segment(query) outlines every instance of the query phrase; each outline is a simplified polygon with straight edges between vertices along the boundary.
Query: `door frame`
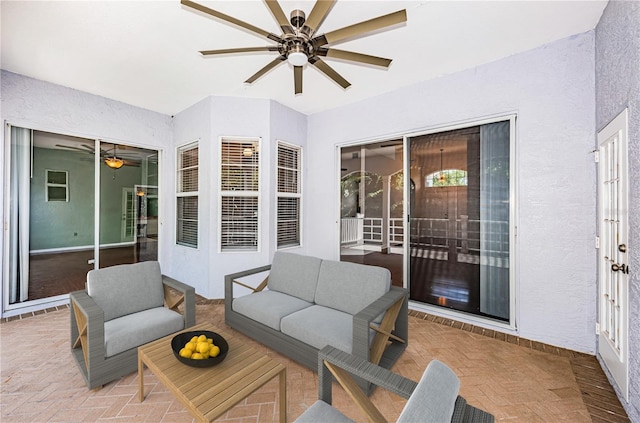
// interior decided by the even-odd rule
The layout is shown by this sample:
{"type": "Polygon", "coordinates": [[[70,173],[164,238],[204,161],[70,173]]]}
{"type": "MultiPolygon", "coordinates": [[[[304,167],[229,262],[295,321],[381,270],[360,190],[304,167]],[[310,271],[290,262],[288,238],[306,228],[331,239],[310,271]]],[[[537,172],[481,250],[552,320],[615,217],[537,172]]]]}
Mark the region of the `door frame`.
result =
{"type": "Polygon", "coordinates": [[[616,271],[611,270],[609,263],[628,265],[629,257],[629,215],[628,211],[629,195],[628,152],[628,108],[625,109],[597,133],[597,160],[598,183],[597,187],[598,227],[598,295],[597,299],[598,315],[597,331],[598,341],[598,353],[621,393],[624,399],[628,401],[629,389],[629,280],[628,270],[616,271]],[[602,183],[606,164],[606,157],[602,154],[605,147],[610,144],[610,140],[617,136],[617,149],[613,152],[618,156],[619,170],[615,178],[622,181],[620,188],[623,197],[621,210],[616,207],[616,217],[622,215],[620,229],[615,235],[621,234],[612,247],[609,239],[604,235],[605,225],[601,224],[605,215],[602,183]],[[608,277],[616,282],[623,290],[620,306],[619,346],[613,345],[602,323],[606,316],[606,290],[605,281],[608,277]],[[619,244],[627,245],[627,250],[623,252],[617,248],[619,244]]]}

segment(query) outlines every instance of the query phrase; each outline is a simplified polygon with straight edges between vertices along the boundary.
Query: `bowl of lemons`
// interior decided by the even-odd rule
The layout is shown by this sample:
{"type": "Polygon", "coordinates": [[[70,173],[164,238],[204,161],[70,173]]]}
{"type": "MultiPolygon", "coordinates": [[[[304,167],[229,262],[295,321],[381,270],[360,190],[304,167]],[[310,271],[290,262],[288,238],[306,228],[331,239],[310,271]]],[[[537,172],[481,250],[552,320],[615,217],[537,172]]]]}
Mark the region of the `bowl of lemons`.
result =
{"type": "Polygon", "coordinates": [[[222,336],[214,332],[202,330],[186,332],[176,335],[172,340],[171,344],[174,354],[179,361],[187,365],[194,367],[210,367],[218,364],[222,362],[226,356],[229,349],[228,343],[222,336]]]}

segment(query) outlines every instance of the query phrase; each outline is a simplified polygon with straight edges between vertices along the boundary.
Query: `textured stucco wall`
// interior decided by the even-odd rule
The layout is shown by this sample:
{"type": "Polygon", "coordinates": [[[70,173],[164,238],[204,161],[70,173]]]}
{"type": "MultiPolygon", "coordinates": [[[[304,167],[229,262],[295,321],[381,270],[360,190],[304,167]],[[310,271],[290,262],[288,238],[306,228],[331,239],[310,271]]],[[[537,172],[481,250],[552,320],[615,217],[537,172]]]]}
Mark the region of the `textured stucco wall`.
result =
{"type": "Polygon", "coordinates": [[[610,1],[596,29],[596,130],[602,129],[627,106],[629,110],[629,202],[629,260],[630,271],[629,352],[629,402],[621,400],[632,422],[640,422],[640,1],[610,1]]]}
{"type": "Polygon", "coordinates": [[[594,240],[595,234],[595,166],[592,152],[595,138],[594,53],[594,32],[588,32],[472,69],[418,84],[365,101],[309,116],[308,153],[313,159],[309,164],[307,188],[314,196],[306,214],[310,253],[323,257],[336,258],[338,253],[337,181],[339,170],[335,158],[335,145],[359,140],[386,139],[394,135],[517,111],[516,158],[518,236],[516,247],[516,317],[519,336],[588,353],[595,353],[596,279],[594,240]]]}

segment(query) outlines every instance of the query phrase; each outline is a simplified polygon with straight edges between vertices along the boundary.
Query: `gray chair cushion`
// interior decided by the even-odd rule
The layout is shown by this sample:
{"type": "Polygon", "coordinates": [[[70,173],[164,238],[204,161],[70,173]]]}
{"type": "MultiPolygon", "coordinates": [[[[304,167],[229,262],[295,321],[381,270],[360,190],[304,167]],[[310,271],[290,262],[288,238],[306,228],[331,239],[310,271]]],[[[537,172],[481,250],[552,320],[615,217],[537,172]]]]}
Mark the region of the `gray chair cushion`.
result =
{"type": "Polygon", "coordinates": [[[398,423],[423,421],[438,422],[450,422],[453,414],[456,399],[458,395],[460,383],[458,378],[453,371],[440,361],[436,360],[432,360],[429,364],[417,386],[407,402],[397,421],[398,423]]]}
{"type": "Polygon", "coordinates": [[[295,421],[295,423],[352,423],[354,422],[339,411],[323,401],[318,400],[300,416],[295,421]]]}
{"type": "Polygon", "coordinates": [[[308,307],[313,304],[292,296],[275,291],[265,290],[265,291],[254,293],[233,299],[232,309],[237,312],[249,318],[272,328],[272,329],[280,331],[281,319],[285,316],[308,307]]]}
{"type": "Polygon", "coordinates": [[[274,255],[267,285],[270,290],[282,292],[309,302],[314,302],[318,277],[321,261],[319,258],[283,252],[276,252],[274,255]]]}
{"type": "Polygon", "coordinates": [[[283,317],[280,324],[282,333],[290,336],[319,350],[329,344],[351,354],[353,342],[352,338],[353,326],[353,316],[343,312],[330,308],[316,305],[312,306],[283,317]]]}
{"type": "Polygon", "coordinates": [[[109,321],[104,324],[106,358],[142,345],[180,330],[184,329],[184,319],[182,315],[167,308],[163,307],[149,309],[133,314],[126,315],[109,321]]]}
{"type": "Polygon", "coordinates": [[[315,298],[315,304],[329,307],[354,315],[389,291],[391,283],[390,271],[384,268],[353,263],[323,260],[320,269],[315,298]]]}
{"type": "Polygon", "coordinates": [[[164,302],[164,293],[159,263],[154,261],[126,264],[88,271],[87,280],[87,292],[104,312],[104,318],[105,322],[122,316],[157,307],[162,307],[164,302]]]}

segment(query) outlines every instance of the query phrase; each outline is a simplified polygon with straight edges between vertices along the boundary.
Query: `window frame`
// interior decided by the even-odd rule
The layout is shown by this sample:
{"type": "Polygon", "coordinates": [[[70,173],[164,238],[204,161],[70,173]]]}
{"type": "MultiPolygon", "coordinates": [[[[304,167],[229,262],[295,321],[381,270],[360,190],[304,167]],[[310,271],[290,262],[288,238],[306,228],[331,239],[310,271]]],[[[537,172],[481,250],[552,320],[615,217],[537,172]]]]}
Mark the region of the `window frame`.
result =
{"type": "Polygon", "coordinates": [[[200,213],[199,214],[200,203],[199,198],[200,176],[200,171],[199,162],[200,164],[199,140],[178,146],[176,149],[176,199],[175,203],[176,211],[175,217],[176,221],[175,240],[175,244],[184,247],[198,249],[199,245],[200,213]],[[182,222],[195,220],[191,219],[180,218],[180,209],[179,204],[180,200],[185,198],[195,198],[197,202],[195,223],[196,227],[195,244],[186,242],[179,235],[179,230],[182,226],[182,222]],[[197,172],[196,182],[198,189],[194,191],[184,191],[182,187],[182,183],[181,171],[196,168],[197,172]],[[198,148],[197,157],[197,166],[191,166],[181,167],[181,156],[186,152],[198,148]]]}
{"type": "Polygon", "coordinates": [[[276,174],[275,178],[276,182],[275,223],[275,246],[276,250],[282,250],[302,247],[303,243],[303,214],[302,210],[303,206],[303,148],[304,147],[279,140],[276,143],[276,164],[275,168],[276,174]],[[293,198],[298,199],[297,236],[297,243],[287,243],[281,246],[279,236],[279,227],[280,223],[279,212],[279,202],[281,198],[293,198]],[[297,169],[286,168],[297,172],[297,182],[296,180],[297,189],[297,193],[287,192],[281,192],[280,187],[279,172],[280,168],[279,161],[281,147],[297,152],[297,169]]]}
{"type": "Polygon", "coordinates": [[[69,172],[65,170],[45,169],[45,197],[46,202],[69,202],[69,172]],[[65,188],[65,199],[50,199],[49,188],[65,188]],[[49,174],[53,172],[60,173],[65,173],[65,183],[63,184],[49,182],[49,174]]]}
{"type": "Polygon", "coordinates": [[[262,207],[261,203],[262,193],[262,162],[261,153],[262,137],[248,137],[220,136],[218,146],[218,243],[218,253],[255,253],[261,251],[261,227],[262,207]],[[256,218],[254,245],[253,247],[238,247],[234,248],[224,243],[226,231],[224,228],[226,221],[223,213],[225,200],[232,198],[249,198],[254,199],[256,205],[255,212],[255,220],[256,218]],[[238,144],[242,146],[243,152],[248,148],[244,145],[250,145],[253,150],[257,155],[255,163],[255,169],[257,172],[257,177],[256,190],[234,190],[224,189],[224,185],[223,156],[222,151],[226,143],[233,144],[238,144]]]}

